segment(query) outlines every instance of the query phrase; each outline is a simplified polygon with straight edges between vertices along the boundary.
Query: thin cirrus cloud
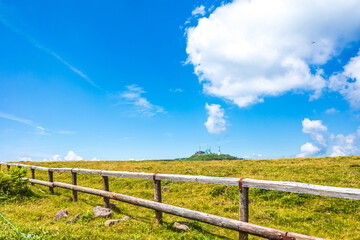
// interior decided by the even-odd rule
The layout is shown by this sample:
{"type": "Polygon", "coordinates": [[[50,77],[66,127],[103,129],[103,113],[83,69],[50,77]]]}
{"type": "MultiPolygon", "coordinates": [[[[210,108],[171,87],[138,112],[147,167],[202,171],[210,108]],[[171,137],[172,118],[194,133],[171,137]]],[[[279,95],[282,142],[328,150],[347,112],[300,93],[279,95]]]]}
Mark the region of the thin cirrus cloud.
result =
{"type": "Polygon", "coordinates": [[[13,115],[2,112],[0,112],[0,118],[1,118],[14,121],[34,127],[36,125],[30,120],[26,119],[17,117],[13,115]]]}
{"type": "Polygon", "coordinates": [[[174,89],[170,89],[170,92],[179,93],[183,92],[184,91],[180,88],[176,88],[174,89]]]}
{"type": "Polygon", "coordinates": [[[335,73],[324,74],[322,67],[330,60],[336,58],[347,45],[358,40],[360,36],[360,1],[322,0],[313,1],[281,0],[270,1],[264,0],[255,0],[249,1],[235,0],[231,3],[223,5],[214,10],[210,16],[199,19],[197,25],[186,29],[187,43],[186,51],[188,55],[187,63],[193,64],[195,72],[202,84],[205,93],[231,101],[240,107],[244,107],[263,102],[265,98],[279,96],[288,92],[310,92],[310,100],[317,99],[326,90],[336,91],[343,95],[350,103],[354,107],[360,106],[359,81],[348,83],[349,78],[359,79],[359,65],[360,57],[352,59],[345,67],[344,72],[336,75],[330,80],[325,76],[330,76],[335,73]]]}
{"type": "Polygon", "coordinates": [[[207,102],[205,107],[207,111],[208,117],[206,123],[205,121],[205,125],[206,127],[208,132],[214,134],[219,134],[225,132],[227,123],[224,117],[225,117],[224,109],[218,104],[213,104],[209,105],[207,102]]]}
{"type": "Polygon", "coordinates": [[[63,130],[57,131],[50,131],[47,129],[34,123],[33,121],[15,116],[11,114],[5,113],[0,111],[0,118],[2,118],[8,120],[13,121],[30,126],[30,127],[34,128],[35,131],[34,134],[43,135],[51,135],[51,133],[66,134],[74,134],[77,132],[63,130]]]}
{"type": "Polygon", "coordinates": [[[21,118],[18,117],[7,113],[1,112],[0,113],[0,118],[1,118],[13,121],[30,126],[35,129],[35,134],[42,135],[50,135],[50,133],[48,133],[44,127],[36,125],[33,121],[27,119],[21,118]]]}
{"type": "Polygon", "coordinates": [[[146,116],[151,117],[157,114],[162,113],[166,113],[164,109],[161,107],[153,104],[146,98],[142,95],[147,92],[145,92],[142,87],[140,87],[137,85],[133,84],[133,85],[126,86],[127,90],[119,94],[118,97],[126,103],[134,106],[136,111],[146,116]]]}
{"type": "Polygon", "coordinates": [[[331,109],[328,109],[324,112],[327,114],[334,114],[339,113],[339,110],[338,110],[334,108],[329,108],[331,109]]]}
{"type": "Polygon", "coordinates": [[[61,134],[65,135],[69,135],[76,134],[76,133],[77,132],[73,131],[59,130],[61,131],[57,131],[55,132],[61,134]]]}
{"type": "Polygon", "coordinates": [[[305,118],[302,122],[302,131],[305,133],[310,135],[310,139],[311,141],[304,144],[300,147],[301,152],[296,157],[308,157],[329,155],[333,157],[340,156],[346,156],[356,154],[360,152],[357,146],[357,142],[360,135],[360,127],[356,133],[352,133],[348,135],[338,134],[339,135],[330,134],[327,127],[323,124],[321,120],[312,120],[305,118]]]}
{"type": "Polygon", "coordinates": [[[11,23],[6,18],[5,13],[8,9],[4,4],[0,2],[0,23],[1,23],[10,30],[14,33],[21,37],[25,39],[34,47],[48,54],[56,59],[67,67],[73,72],[79,76],[93,86],[101,90],[101,88],[94,83],[91,79],[80,70],[65,60],[56,53],[50,49],[46,47],[37,40],[22,30],[11,23]]]}

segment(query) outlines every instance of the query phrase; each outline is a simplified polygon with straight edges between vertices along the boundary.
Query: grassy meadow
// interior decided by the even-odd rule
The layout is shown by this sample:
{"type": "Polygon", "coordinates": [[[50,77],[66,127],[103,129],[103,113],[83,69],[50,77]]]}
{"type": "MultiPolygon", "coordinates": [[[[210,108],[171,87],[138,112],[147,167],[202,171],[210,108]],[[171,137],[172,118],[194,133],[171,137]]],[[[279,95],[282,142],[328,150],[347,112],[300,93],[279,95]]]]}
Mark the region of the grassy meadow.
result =
{"type": "MultiPolygon", "coordinates": [[[[71,202],[72,191],[55,187],[55,194],[51,195],[45,186],[29,186],[34,195],[28,198],[0,202],[0,212],[24,234],[35,234],[34,239],[235,239],[239,236],[237,232],[170,215],[164,214],[164,226],[155,225],[155,214],[153,210],[111,200],[117,204],[112,219],[119,219],[125,216],[133,217],[131,221],[123,221],[116,225],[109,227],[104,226],[105,219],[93,218],[92,209],[97,205],[103,206],[103,198],[82,193],[78,193],[79,202],[71,202]],[[190,221],[191,232],[178,232],[171,227],[174,221],[190,221]],[[55,221],[55,213],[64,208],[71,214],[69,218],[55,221]],[[83,214],[76,223],[66,223],[70,218],[79,213],[83,214]]],[[[245,160],[197,161],[94,161],[26,163],[48,167],[67,167],[140,172],[199,175],[270,180],[289,181],[341,187],[360,188],[360,156],[349,157],[265,160],[249,161],[245,160]]],[[[249,222],[273,228],[330,239],[360,239],[360,201],[333,198],[255,189],[249,189],[249,222]]],[[[162,181],[162,186],[169,186],[170,190],[161,195],[164,203],[238,220],[238,186],[231,186],[162,181]]],[[[110,191],[153,200],[153,181],[110,177],[110,191]]],[[[97,175],[78,174],[78,185],[102,189],[102,177],[97,175]]],[[[0,239],[23,239],[6,222],[0,219],[0,239]]],[[[71,183],[71,174],[54,172],[54,181],[71,183]]],[[[48,180],[47,172],[36,171],[36,179],[48,180]]],[[[251,235],[249,239],[260,239],[251,235]]],[[[6,171],[4,165],[1,170],[6,171]]]]}

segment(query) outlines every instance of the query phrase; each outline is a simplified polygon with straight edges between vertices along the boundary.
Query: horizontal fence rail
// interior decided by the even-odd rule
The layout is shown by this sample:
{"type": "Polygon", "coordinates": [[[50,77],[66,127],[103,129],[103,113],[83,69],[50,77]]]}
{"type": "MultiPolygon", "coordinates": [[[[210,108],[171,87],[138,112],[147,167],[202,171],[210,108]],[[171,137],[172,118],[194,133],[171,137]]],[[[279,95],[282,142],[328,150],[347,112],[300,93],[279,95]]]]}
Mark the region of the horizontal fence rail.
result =
{"type": "Polygon", "coordinates": [[[201,212],[187,209],[166,204],[125,195],[112,192],[105,191],[69,184],[58,182],[48,182],[39,180],[23,178],[23,180],[27,180],[31,183],[38,184],[50,187],[59,187],[63,188],[100,196],[140,206],[178,216],[203,222],[213,225],[229,229],[235,230],[270,239],[279,240],[287,239],[306,240],[321,240],[324,238],[319,238],[270,228],[257,225],[232,219],[222,217],[201,212]]]}
{"type": "MultiPolygon", "coordinates": [[[[300,183],[294,182],[276,181],[260,180],[245,178],[239,182],[239,178],[218,177],[187,175],[165,174],[156,174],[156,180],[164,180],[184,182],[206,183],[211,184],[233,185],[237,185],[241,184],[242,187],[263,189],[299,193],[347,199],[360,200],[360,189],[325,186],[319,185],[300,183]]],[[[74,168],[50,168],[20,164],[8,163],[0,163],[0,165],[14,166],[27,168],[44,171],[57,172],[64,172],[79,173],[94,174],[103,176],[145,179],[152,180],[155,173],[143,173],[119,171],[112,171],[88,169],[74,168]]]]}

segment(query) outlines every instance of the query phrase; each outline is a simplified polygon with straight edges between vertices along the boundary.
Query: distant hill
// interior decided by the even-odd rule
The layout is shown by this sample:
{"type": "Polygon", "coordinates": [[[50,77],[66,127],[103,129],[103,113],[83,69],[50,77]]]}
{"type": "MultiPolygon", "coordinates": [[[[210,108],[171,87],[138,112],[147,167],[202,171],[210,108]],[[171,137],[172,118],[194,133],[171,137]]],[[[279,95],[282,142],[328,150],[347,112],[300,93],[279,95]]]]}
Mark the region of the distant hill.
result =
{"type": "Polygon", "coordinates": [[[220,154],[222,155],[214,154],[195,154],[190,157],[185,159],[186,160],[195,161],[201,161],[218,160],[238,160],[243,158],[238,158],[230,155],[228,154],[220,154]]]}

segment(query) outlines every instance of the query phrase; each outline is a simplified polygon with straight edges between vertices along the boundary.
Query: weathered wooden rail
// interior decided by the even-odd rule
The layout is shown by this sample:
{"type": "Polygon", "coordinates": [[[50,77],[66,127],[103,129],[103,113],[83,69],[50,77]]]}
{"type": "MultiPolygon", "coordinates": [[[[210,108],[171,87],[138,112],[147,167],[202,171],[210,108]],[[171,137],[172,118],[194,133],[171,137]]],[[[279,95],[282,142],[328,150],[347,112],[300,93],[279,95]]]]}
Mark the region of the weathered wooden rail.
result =
{"type": "Polygon", "coordinates": [[[26,179],[31,183],[38,184],[50,187],[59,187],[95,195],[102,196],[108,199],[112,199],[152,209],[158,212],[163,212],[182,217],[204,222],[209,224],[250,234],[270,239],[279,240],[286,239],[309,240],[319,240],[323,238],[319,238],[290,232],[287,232],[271,228],[261,226],[237,220],[222,217],[201,212],[187,209],[166,204],[154,201],[147,200],[126,195],[84,187],[58,182],[50,182],[33,179],[26,179]]]}
{"type": "Polygon", "coordinates": [[[48,186],[51,193],[53,193],[54,187],[59,187],[72,190],[74,202],[78,200],[77,191],[96,195],[104,197],[104,203],[105,207],[109,207],[109,199],[113,199],[148,208],[155,210],[157,223],[162,224],[162,212],[200,221],[214,225],[239,231],[239,239],[244,240],[248,239],[248,234],[250,234],[271,239],[298,239],[322,239],[314,237],[268,228],[248,223],[248,194],[249,188],[256,188],[281,191],[307,194],[339,198],[360,200],[360,189],[333,187],[292,182],[271,181],[242,178],[213,177],[205,176],[183,175],[127,172],[99,170],[75,168],[50,168],[11,163],[0,163],[0,167],[4,164],[9,170],[11,166],[23,167],[31,169],[31,179],[26,179],[32,184],[38,184],[48,186]],[[240,193],[239,202],[239,221],[177,207],[161,203],[161,180],[215,184],[234,185],[238,185],[240,193]],[[151,201],[120,194],[109,192],[109,184],[108,177],[117,177],[147,179],[154,181],[155,197],[155,201],[151,201]],[[95,189],[77,186],[77,173],[93,174],[102,176],[103,180],[103,191],[95,189]],[[72,184],[67,184],[58,182],[54,182],[53,172],[68,172],[72,174],[72,184]],[[47,171],[49,175],[49,180],[48,182],[35,179],[35,170],[47,171]]]}

